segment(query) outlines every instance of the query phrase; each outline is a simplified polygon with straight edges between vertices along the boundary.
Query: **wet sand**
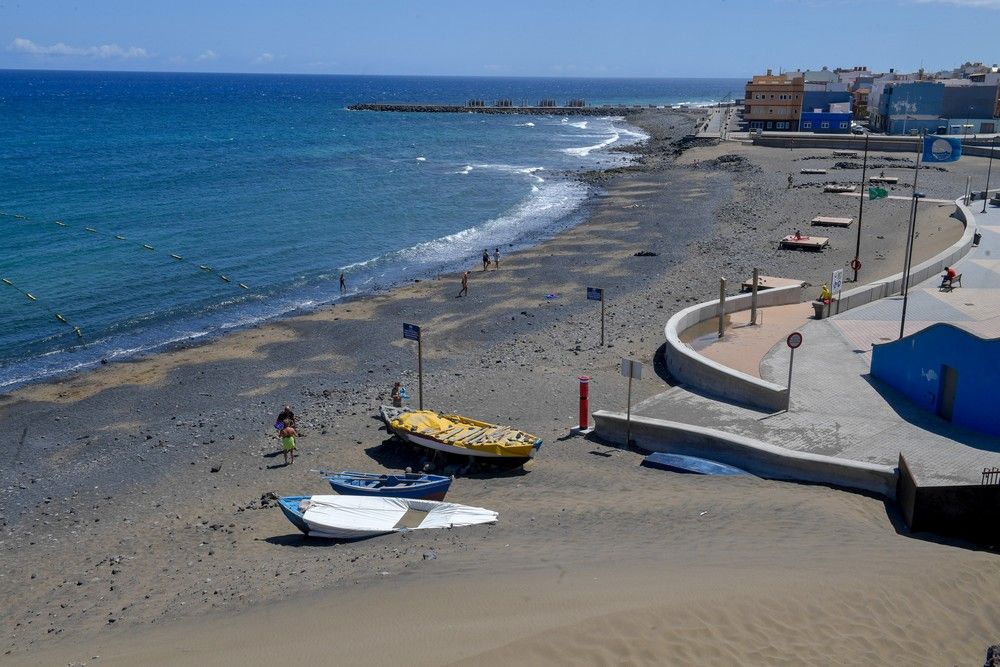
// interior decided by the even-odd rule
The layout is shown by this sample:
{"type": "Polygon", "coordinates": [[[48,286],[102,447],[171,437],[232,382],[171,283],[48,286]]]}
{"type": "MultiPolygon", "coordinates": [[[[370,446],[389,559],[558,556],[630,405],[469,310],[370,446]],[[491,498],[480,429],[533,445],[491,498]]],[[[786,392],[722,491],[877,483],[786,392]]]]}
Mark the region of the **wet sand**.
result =
{"type": "MultiPolygon", "coordinates": [[[[853,255],[853,229],[823,254],[778,252],[776,242],[798,220],[855,209],[858,200],[832,200],[815,186],[786,190],[786,171],[820,150],[797,152],[734,145],[694,147],[678,157],[673,141],[694,124],[684,117],[652,112],[637,120],[654,137],[637,166],[589,178],[601,191],[585,223],[504,260],[499,271],[473,271],[468,297],[457,298],[460,270],[349,304],[239,332],[211,343],[20,390],[0,399],[0,426],[7,435],[10,465],[0,472],[0,585],[5,663],[266,664],[280,659],[319,660],[341,646],[347,663],[405,659],[420,664],[467,660],[481,662],[792,663],[818,653],[849,665],[895,661],[976,664],[1000,620],[1000,560],[996,555],[905,533],[895,513],[878,500],[817,486],[694,478],[642,469],[639,455],[566,436],[577,414],[577,375],[591,375],[592,409],[623,409],[626,382],[617,374],[620,357],[638,358],[652,369],[632,390],[637,403],[668,383],[655,362],[668,315],[716,293],[720,274],[737,284],[757,265],[765,274],[803,278],[815,286],[853,255]],[[403,320],[424,326],[425,404],[537,432],[546,441],[528,473],[487,471],[456,479],[448,499],[499,511],[498,525],[334,544],[302,538],[274,507],[261,508],[261,494],[327,493],[313,468],[398,470],[423,463],[422,453],[388,440],[374,414],[398,378],[416,400],[415,350],[400,338],[403,320]],[[301,424],[300,458],[283,467],[271,423],[283,403],[292,403],[301,424]],[[586,286],[604,287],[608,296],[607,347],[598,346],[598,305],[583,298],[586,286]]],[[[881,200],[883,215],[865,213],[872,265],[901,245],[903,206],[881,200]]],[[[972,158],[949,171],[928,173],[928,197],[961,194],[972,158]]]]}

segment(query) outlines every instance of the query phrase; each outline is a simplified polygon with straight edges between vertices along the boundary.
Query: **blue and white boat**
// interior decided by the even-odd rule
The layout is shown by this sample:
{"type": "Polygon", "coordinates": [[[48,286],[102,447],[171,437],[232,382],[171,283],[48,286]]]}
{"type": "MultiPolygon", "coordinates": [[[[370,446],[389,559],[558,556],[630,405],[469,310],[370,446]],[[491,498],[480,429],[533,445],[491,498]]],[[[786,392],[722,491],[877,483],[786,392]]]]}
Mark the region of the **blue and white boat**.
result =
{"type": "Polygon", "coordinates": [[[283,513],[298,529],[308,536],[335,539],[352,540],[396,532],[437,528],[447,529],[496,522],[499,514],[488,509],[430,500],[384,497],[325,495],[280,497],[278,503],[283,513]]]}
{"type": "Polygon", "coordinates": [[[390,497],[433,500],[443,500],[453,479],[447,476],[416,473],[388,474],[370,473],[351,471],[344,471],[323,476],[335,492],[341,495],[351,495],[381,497],[390,497]]]}

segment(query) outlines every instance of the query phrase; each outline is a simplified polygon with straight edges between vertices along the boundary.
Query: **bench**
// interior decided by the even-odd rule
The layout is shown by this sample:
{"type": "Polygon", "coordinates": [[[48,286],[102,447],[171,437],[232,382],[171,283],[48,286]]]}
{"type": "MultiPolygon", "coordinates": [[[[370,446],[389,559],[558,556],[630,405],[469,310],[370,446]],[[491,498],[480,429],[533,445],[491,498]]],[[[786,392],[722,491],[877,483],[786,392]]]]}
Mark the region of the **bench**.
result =
{"type": "Polygon", "coordinates": [[[963,274],[959,273],[949,281],[943,278],[940,288],[941,291],[946,291],[950,292],[954,289],[956,285],[961,287],[962,275],[963,274]]]}

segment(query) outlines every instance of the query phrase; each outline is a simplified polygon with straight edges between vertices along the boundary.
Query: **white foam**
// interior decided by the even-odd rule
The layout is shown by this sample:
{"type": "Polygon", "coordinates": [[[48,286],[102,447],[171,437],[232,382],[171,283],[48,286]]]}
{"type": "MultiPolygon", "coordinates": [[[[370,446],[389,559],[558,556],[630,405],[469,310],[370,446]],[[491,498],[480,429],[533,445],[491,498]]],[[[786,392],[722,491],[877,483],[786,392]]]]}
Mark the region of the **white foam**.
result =
{"type": "Polygon", "coordinates": [[[473,166],[469,165],[467,165],[460,170],[454,173],[462,175],[467,175],[473,171],[473,166]]]}
{"type": "Polygon", "coordinates": [[[589,146],[562,149],[564,153],[575,156],[582,157],[589,156],[591,152],[604,148],[614,143],[619,140],[619,133],[614,130],[610,137],[599,143],[589,146]]]}
{"type": "Polygon", "coordinates": [[[515,124],[515,127],[535,127],[535,123],[529,121],[529,122],[515,124]]]}
{"type": "Polygon", "coordinates": [[[588,121],[579,121],[581,122],[568,123],[570,126],[582,129],[587,129],[588,125],[588,121]]]}
{"type": "Polygon", "coordinates": [[[421,162],[426,161],[426,157],[420,156],[416,158],[416,161],[420,161],[421,162]]]}
{"type": "Polygon", "coordinates": [[[439,238],[343,267],[344,271],[354,272],[371,271],[385,275],[392,269],[403,269],[409,273],[452,263],[480,253],[483,247],[505,245],[532,234],[544,231],[557,221],[575,211],[587,196],[587,186],[573,181],[554,181],[532,186],[531,195],[507,213],[479,224],[439,238]]]}

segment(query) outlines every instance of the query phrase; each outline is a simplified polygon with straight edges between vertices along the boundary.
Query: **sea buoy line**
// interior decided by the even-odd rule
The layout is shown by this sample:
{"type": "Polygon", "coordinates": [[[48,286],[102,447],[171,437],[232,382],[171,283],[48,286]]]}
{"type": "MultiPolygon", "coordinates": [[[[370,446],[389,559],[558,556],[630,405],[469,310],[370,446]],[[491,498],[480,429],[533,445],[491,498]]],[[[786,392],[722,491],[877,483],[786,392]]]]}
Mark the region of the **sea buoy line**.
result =
{"type": "Polygon", "coordinates": [[[81,328],[68,321],[63,315],[39,301],[38,298],[31,293],[15,284],[9,279],[5,277],[0,277],[0,282],[14,289],[23,294],[26,298],[32,302],[38,303],[51,312],[59,322],[71,327],[79,338],[83,338],[83,334],[81,328]]]}
{"type": "MultiPolygon", "coordinates": [[[[167,255],[174,260],[185,263],[203,272],[216,274],[223,282],[232,283],[232,279],[208,265],[200,264],[174,253],[168,253],[161,251],[156,251],[152,245],[139,241],[128,239],[124,235],[105,232],[89,226],[83,227],[74,226],[61,221],[50,221],[57,226],[76,231],[103,236],[137,246],[145,251],[160,252],[167,255]]],[[[45,221],[35,220],[25,215],[0,211],[0,216],[37,224],[45,224],[45,221]]],[[[245,283],[237,281],[236,285],[245,290],[250,289],[245,283]]]]}

